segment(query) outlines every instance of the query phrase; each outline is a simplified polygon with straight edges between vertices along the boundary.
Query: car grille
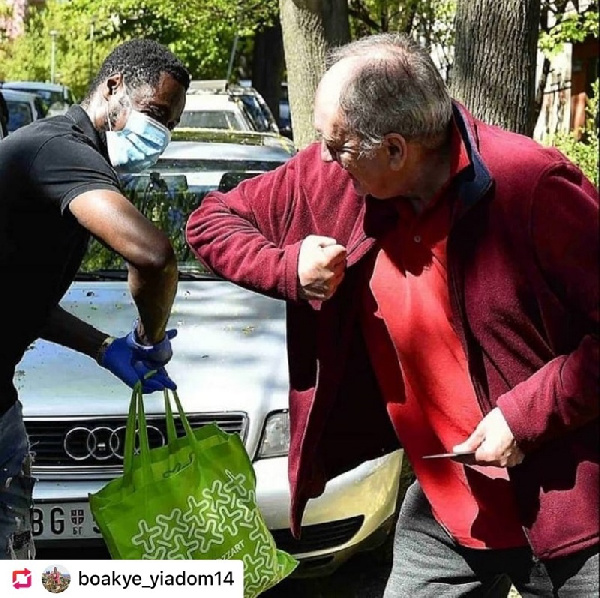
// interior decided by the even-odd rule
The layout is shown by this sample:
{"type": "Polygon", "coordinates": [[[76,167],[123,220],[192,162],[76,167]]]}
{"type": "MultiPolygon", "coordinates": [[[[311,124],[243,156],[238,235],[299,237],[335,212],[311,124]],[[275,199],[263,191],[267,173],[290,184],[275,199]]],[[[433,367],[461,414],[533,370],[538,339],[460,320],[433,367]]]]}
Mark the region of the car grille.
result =
{"type": "Polygon", "coordinates": [[[348,542],[360,529],[364,520],[363,516],[356,517],[303,527],[301,529],[301,538],[298,540],[293,537],[288,529],[271,530],[278,548],[292,554],[300,554],[318,551],[340,546],[348,542]]]}
{"type": "MultiPolygon", "coordinates": [[[[101,468],[120,469],[122,465],[126,423],[126,416],[119,417],[105,417],[58,419],[27,419],[25,423],[29,438],[36,469],[53,468],[80,469],[101,468]]],[[[215,414],[192,414],[187,416],[192,428],[198,428],[214,422],[224,431],[238,434],[244,439],[247,428],[247,415],[243,413],[219,413],[215,414]]],[[[165,415],[146,415],[149,442],[151,449],[165,445],[167,437],[165,415]]],[[[180,437],[184,432],[180,419],[176,415],[175,420],[177,433],[180,437]]]]}

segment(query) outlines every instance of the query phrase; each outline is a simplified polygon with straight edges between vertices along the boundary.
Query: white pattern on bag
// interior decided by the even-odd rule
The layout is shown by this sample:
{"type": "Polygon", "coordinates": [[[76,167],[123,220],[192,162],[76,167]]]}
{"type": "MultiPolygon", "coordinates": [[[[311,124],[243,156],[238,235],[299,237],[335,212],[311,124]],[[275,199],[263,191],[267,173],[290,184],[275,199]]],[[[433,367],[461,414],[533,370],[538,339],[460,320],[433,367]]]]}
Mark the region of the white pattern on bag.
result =
{"type": "MultiPolygon", "coordinates": [[[[242,474],[234,475],[231,471],[225,470],[229,481],[224,483],[220,480],[214,481],[211,487],[203,490],[201,501],[191,494],[187,498],[188,509],[184,512],[179,508],[174,508],[169,515],[159,514],[152,523],[143,519],[138,522],[139,533],[131,538],[133,545],[143,547],[142,559],[195,559],[200,554],[205,554],[213,547],[217,547],[239,534],[241,528],[251,529],[249,537],[256,547],[255,553],[243,555],[245,595],[256,596],[272,584],[272,571],[277,569],[277,560],[275,551],[271,549],[272,538],[256,506],[255,491],[246,489],[246,477],[242,474]]],[[[210,557],[217,559],[232,555],[231,542],[229,540],[221,556],[217,555],[210,557]]]]}

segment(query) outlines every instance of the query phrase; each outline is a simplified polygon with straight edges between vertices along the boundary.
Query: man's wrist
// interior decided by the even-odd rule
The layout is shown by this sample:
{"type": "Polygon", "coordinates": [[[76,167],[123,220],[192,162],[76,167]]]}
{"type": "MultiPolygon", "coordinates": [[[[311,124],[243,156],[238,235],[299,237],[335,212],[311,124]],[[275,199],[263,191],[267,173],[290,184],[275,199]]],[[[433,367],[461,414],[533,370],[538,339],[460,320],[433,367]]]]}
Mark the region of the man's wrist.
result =
{"type": "Polygon", "coordinates": [[[114,342],[115,338],[111,336],[107,336],[103,341],[97,351],[95,358],[99,365],[103,365],[104,357],[106,351],[110,345],[114,342]]]}
{"type": "Polygon", "coordinates": [[[133,330],[133,339],[135,343],[142,347],[147,346],[151,346],[157,343],[151,342],[146,333],[143,325],[139,319],[136,319],[134,323],[133,330]]]}

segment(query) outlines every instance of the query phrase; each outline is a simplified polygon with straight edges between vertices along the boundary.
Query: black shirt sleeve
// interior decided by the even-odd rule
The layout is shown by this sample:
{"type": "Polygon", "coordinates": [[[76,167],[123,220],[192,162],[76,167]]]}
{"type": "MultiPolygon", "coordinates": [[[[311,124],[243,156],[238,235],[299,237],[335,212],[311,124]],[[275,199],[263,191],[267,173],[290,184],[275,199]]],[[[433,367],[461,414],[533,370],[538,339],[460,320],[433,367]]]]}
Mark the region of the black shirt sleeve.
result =
{"type": "Polygon", "coordinates": [[[119,181],[115,171],[98,150],[89,143],[86,138],[69,135],[52,137],[41,145],[30,166],[29,179],[39,186],[38,190],[45,201],[55,204],[63,212],[74,198],[85,192],[98,189],[105,189],[121,192],[119,181]]]}

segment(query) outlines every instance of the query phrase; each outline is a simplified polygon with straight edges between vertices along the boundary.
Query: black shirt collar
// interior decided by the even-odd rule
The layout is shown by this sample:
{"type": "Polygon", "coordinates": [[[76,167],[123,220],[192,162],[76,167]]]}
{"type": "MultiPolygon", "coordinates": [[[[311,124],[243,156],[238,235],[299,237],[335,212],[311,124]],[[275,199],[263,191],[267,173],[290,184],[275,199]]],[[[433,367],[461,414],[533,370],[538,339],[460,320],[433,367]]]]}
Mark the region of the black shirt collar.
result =
{"type": "Polygon", "coordinates": [[[86,111],[78,104],[74,104],[69,107],[66,114],[91,141],[101,154],[109,161],[108,151],[106,141],[106,136],[104,132],[96,130],[91,121],[86,111]]]}

